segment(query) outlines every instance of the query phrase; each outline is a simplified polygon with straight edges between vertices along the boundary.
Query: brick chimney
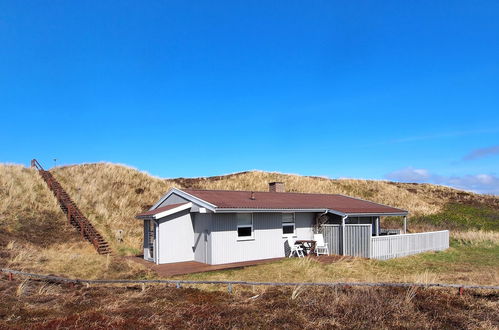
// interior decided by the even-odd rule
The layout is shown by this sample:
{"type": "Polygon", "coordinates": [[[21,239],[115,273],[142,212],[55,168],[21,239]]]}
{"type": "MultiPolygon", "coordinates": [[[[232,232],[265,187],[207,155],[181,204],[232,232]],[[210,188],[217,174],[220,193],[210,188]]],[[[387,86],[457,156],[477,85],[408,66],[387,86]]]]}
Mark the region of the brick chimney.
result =
{"type": "Polygon", "coordinates": [[[280,193],[281,192],[285,192],[285,184],[282,182],[270,182],[269,185],[269,192],[276,192],[280,193]]]}

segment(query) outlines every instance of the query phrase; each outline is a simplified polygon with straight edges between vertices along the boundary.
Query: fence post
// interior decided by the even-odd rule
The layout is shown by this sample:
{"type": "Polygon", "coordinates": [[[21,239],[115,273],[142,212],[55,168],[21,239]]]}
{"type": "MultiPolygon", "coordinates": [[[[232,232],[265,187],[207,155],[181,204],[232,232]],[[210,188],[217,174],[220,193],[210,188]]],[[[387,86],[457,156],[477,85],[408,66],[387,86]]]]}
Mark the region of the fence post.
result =
{"type": "Polygon", "coordinates": [[[8,275],[8,277],[9,281],[13,281],[13,274],[10,272],[8,275]]]}
{"type": "Polygon", "coordinates": [[[231,294],[232,294],[232,283],[228,283],[228,287],[227,290],[228,288],[228,293],[231,294]]]}
{"type": "Polygon", "coordinates": [[[341,228],[341,243],[342,241],[341,250],[341,255],[346,255],[345,252],[346,245],[345,240],[345,232],[346,220],[348,217],[348,215],[346,215],[342,217],[341,228]]]}

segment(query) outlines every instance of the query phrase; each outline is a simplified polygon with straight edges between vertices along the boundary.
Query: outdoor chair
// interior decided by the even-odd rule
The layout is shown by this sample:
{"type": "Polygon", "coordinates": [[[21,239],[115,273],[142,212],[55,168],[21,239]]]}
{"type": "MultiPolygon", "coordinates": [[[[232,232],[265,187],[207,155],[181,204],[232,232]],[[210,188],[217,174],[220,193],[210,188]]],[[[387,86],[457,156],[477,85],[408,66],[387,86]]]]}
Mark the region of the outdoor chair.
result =
{"type": "Polygon", "coordinates": [[[321,254],[325,255],[329,255],[328,244],[324,242],[324,238],[322,234],[314,234],[314,240],[316,241],[315,250],[317,256],[319,256],[321,254]]]}
{"type": "Polygon", "coordinates": [[[288,237],[287,241],[290,248],[290,251],[289,258],[291,258],[295,252],[297,256],[298,257],[304,257],[303,247],[302,249],[301,245],[295,244],[295,240],[291,237],[288,237]]]}

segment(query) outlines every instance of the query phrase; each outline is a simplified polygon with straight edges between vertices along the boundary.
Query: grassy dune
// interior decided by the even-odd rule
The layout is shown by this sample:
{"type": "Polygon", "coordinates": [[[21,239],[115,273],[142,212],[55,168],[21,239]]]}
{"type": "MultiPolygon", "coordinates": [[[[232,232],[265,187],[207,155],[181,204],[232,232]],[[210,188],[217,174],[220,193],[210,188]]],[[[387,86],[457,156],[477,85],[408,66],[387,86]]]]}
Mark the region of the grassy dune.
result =
{"type": "MultiPolygon", "coordinates": [[[[136,214],[148,208],[171,187],[210,189],[266,190],[269,181],[284,181],[288,191],[303,192],[338,193],[359,197],[407,209],[411,212],[410,226],[412,230],[442,228],[453,228],[454,248],[460,251],[472,241],[478,244],[497,244],[499,238],[490,231],[498,231],[499,207],[499,198],[465,192],[445,187],[426,184],[420,185],[389,182],[345,179],[339,180],[254,171],[216,177],[187,179],[160,179],[126,166],[103,163],[59,167],[52,172],[83,212],[106,238],[118,255],[133,255],[141,252],[142,236],[141,222],[134,218],[136,214]],[[114,235],[120,229],[125,231],[124,243],[118,243],[114,235]]],[[[65,225],[65,218],[56,201],[36,171],[17,165],[0,165],[0,249],[5,257],[1,259],[0,264],[24,269],[44,271],[78,277],[148,277],[155,276],[139,266],[116,256],[108,258],[96,255],[88,243],[82,242],[71,226],[65,225]]],[[[358,267],[357,273],[365,273],[365,277],[352,276],[352,279],[364,280],[376,276],[378,269],[375,263],[359,261],[355,263],[345,263],[341,266],[346,270],[358,267]]],[[[348,272],[333,274],[313,266],[316,274],[323,274],[323,278],[348,276],[348,272]]],[[[476,278],[479,282],[492,282],[497,279],[488,278],[481,280],[476,276],[470,276],[462,281],[469,282],[476,278]]],[[[416,276],[423,271],[421,267],[411,272],[411,276],[416,276]]],[[[393,278],[401,275],[393,270],[393,278]]],[[[396,219],[394,225],[400,226],[400,221],[396,219]]],[[[418,260],[418,256],[409,260],[418,260]]],[[[238,277],[245,273],[236,273],[238,277]]]]}
{"type": "MultiPolygon", "coordinates": [[[[288,191],[338,193],[359,197],[411,210],[410,229],[415,230],[451,228],[451,248],[443,252],[433,252],[386,261],[379,261],[345,257],[328,264],[309,259],[287,259],[273,263],[243,269],[178,276],[183,279],[203,279],[269,281],[345,281],[446,282],[493,285],[499,284],[499,198],[460,191],[446,187],[360,180],[338,180],[252,171],[217,177],[189,179],[159,179],[125,166],[110,164],[91,164],[55,168],[53,173],[81,209],[110,243],[117,256],[101,256],[68,225],[55,199],[36,171],[21,166],[0,164],[0,267],[80,278],[157,278],[156,274],[136,263],[120,256],[139,253],[143,236],[141,224],[134,216],[151,205],[171,187],[213,189],[267,190],[268,181],[284,181],[288,191]],[[117,243],[114,234],[120,229],[125,231],[124,243],[117,243]]],[[[129,328],[182,327],[225,328],[371,328],[375,325],[400,328],[495,328],[499,327],[497,294],[470,289],[464,296],[457,296],[455,290],[365,288],[346,289],[235,287],[233,296],[222,291],[226,288],[204,285],[201,290],[189,289],[179,290],[157,286],[89,287],[75,287],[17,279],[11,283],[2,277],[0,283],[0,328],[68,328],[72,327],[129,328]]],[[[401,225],[396,218],[393,225],[401,225]]]]}
{"type": "Polygon", "coordinates": [[[56,178],[92,223],[109,242],[113,250],[121,254],[135,254],[140,253],[143,236],[143,229],[141,220],[135,219],[135,215],[148,208],[173,185],[168,181],[153,177],[129,167],[111,164],[90,164],[86,165],[72,166],[58,168],[52,172],[56,178]],[[117,244],[115,235],[118,230],[124,230],[124,243],[117,244]]]}
{"type": "Polygon", "coordinates": [[[115,278],[145,276],[148,272],[135,263],[115,257],[104,257],[96,254],[92,246],[81,238],[72,227],[66,223],[66,219],[55,198],[37,172],[18,165],[0,165],[0,267],[8,267],[28,271],[37,271],[45,273],[62,274],[67,276],[96,278],[109,277],[115,278]]]}
{"type": "Polygon", "coordinates": [[[336,193],[363,198],[409,210],[414,218],[414,223],[434,225],[442,228],[469,229],[499,229],[493,226],[483,228],[479,226],[481,219],[487,218],[486,222],[499,223],[499,198],[491,196],[469,193],[441,186],[426,184],[419,185],[378,181],[344,179],[334,180],[317,177],[309,177],[257,171],[245,172],[224,176],[188,179],[159,179],[125,166],[104,163],[61,167],[53,171],[55,176],[89,218],[111,243],[114,249],[124,254],[131,254],[140,252],[142,237],[142,229],[139,221],[134,218],[136,214],[148,208],[155,202],[171,187],[186,188],[236,190],[268,190],[267,183],[273,181],[285,181],[287,191],[296,192],[336,193]],[[461,220],[448,223],[443,219],[439,222],[438,215],[448,212],[449,205],[465,205],[469,207],[460,215],[470,223],[461,220]],[[115,232],[120,229],[125,231],[124,243],[119,245],[115,243],[115,232]],[[465,211],[490,208],[491,214],[469,214],[465,211]]]}

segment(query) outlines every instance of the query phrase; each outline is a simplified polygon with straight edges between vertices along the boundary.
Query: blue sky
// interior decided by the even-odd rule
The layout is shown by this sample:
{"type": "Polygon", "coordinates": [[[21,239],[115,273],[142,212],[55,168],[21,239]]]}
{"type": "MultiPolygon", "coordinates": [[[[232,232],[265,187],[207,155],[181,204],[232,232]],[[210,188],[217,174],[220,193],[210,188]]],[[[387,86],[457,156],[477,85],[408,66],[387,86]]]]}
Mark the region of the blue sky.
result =
{"type": "Polygon", "coordinates": [[[253,169],[312,175],[440,183],[474,191],[499,194],[499,2],[495,1],[191,1],[51,1],[0,1],[0,162],[25,163],[35,156],[49,167],[57,157],[59,164],[105,161],[127,164],[161,177],[209,176],[253,169]]]}

